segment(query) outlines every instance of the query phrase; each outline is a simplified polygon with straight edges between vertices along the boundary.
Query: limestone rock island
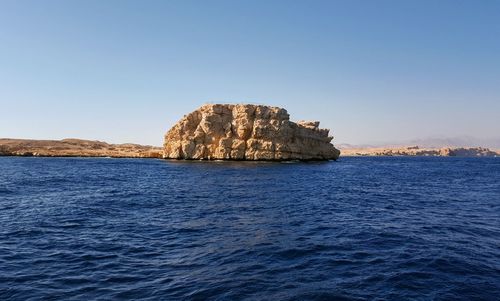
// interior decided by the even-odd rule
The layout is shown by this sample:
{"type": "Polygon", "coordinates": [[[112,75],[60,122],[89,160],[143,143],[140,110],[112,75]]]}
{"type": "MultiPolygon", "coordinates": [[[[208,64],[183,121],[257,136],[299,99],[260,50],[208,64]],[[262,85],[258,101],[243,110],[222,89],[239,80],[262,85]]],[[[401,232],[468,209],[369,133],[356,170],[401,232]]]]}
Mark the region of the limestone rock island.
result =
{"type": "Polygon", "coordinates": [[[289,120],[289,115],[285,109],[261,105],[241,104],[207,104],[185,116],[166,133],[164,144],[164,159],[221,160],[256,160],[273,161],[296,160],[337,160],[341,152],[331,144],[333,137],[329,136],[329,129],[319,129],[319,122],[293,122],[289,120]]]}

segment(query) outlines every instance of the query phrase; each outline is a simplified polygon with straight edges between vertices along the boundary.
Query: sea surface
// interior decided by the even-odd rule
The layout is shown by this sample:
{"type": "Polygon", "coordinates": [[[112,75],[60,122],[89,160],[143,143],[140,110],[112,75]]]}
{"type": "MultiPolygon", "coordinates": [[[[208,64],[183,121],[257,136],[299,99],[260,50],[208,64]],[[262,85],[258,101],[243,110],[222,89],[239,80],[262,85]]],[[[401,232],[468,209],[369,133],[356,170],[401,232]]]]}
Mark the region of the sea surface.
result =
{"type": "Polygon", "coordinates": [[[0,300],[500,300],[500,158],[460,158],[408,157],[342,158],[336,162],[309,163],[195,162],[176,162],[152,159],[30,158],[0,156],[0,300]]]}

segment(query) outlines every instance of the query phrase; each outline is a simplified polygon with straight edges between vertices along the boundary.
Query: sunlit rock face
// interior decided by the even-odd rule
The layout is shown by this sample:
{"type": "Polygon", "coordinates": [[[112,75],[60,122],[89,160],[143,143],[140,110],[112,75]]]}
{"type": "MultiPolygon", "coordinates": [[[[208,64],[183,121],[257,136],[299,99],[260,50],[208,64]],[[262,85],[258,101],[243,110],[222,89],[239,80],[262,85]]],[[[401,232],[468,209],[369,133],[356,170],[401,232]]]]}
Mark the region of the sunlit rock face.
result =
{"type": "Polygon", "coordinates": [[[239,104],[207,104],[185,116],[166,133],[164,144],[164,158],[171,159],[218,160],[327,160],[336,160],[341,152],[330,143],[333,138],[329,136],[329,129],[319,129],[319,122],[302,122],[294,123],[289,120],[289,115],[285,109],[261,105],[239,104]]]}

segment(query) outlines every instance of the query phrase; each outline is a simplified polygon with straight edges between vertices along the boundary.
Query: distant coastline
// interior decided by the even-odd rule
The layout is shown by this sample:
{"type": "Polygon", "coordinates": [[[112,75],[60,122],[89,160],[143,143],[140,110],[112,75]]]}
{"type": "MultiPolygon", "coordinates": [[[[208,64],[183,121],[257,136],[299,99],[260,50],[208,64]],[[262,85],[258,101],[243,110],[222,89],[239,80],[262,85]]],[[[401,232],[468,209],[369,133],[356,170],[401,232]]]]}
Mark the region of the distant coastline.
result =
{"type": "Polygon", "coordinates": [[[125,158],[162,158],[162,147],[148,146],[130,143],[120,144],[111,144],[104,142],[79,139],[47,140],[13,139],[0,139],[0,156],[23,156],[46,157],[102,157],[125,158]]]}
{"type": "MultiPolygon", "coordinates": [[[[0,156],[52,157],[101,157],[124,158],[163,158],[163,148],[155,146],[135,144],[131,143],[117,144],[111,144],[100,141],[77,139],[72,138],[60,140],[42,140],[20,139],[0,138],[0,156]]],[[[500,150],[494,150],[482,147],[448,147],[434,148],[414,146],[407,146],[397,147],[389,146],[387,147],[341,147],[341,157],[354,156],[430,156],[453,157],[500,157],[500,150]]]]}
{"type": "Polygon", "coordinates": [[[482,147],[435,147],[403,146],[398,147],[390,146],[385,147],[363,147],[341,148],[341,156],[430,156],[453,157],[500,157],[500,151],[482,147]]]}

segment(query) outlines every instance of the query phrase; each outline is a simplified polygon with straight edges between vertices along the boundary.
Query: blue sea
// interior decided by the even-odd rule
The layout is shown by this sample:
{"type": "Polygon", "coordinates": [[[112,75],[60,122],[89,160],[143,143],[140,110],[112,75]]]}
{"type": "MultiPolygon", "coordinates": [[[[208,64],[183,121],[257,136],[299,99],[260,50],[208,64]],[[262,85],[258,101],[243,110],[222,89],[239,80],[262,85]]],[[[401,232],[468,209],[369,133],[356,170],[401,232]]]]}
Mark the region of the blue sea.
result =
{"type": "Polygon", "coordinates": [[[218,162],[180,162],[151,159],[50,158],[0,157],[0,300],[500,300],[500,158],[395,157],[343,158],[336,162],[294,163],[218,162]]]}

